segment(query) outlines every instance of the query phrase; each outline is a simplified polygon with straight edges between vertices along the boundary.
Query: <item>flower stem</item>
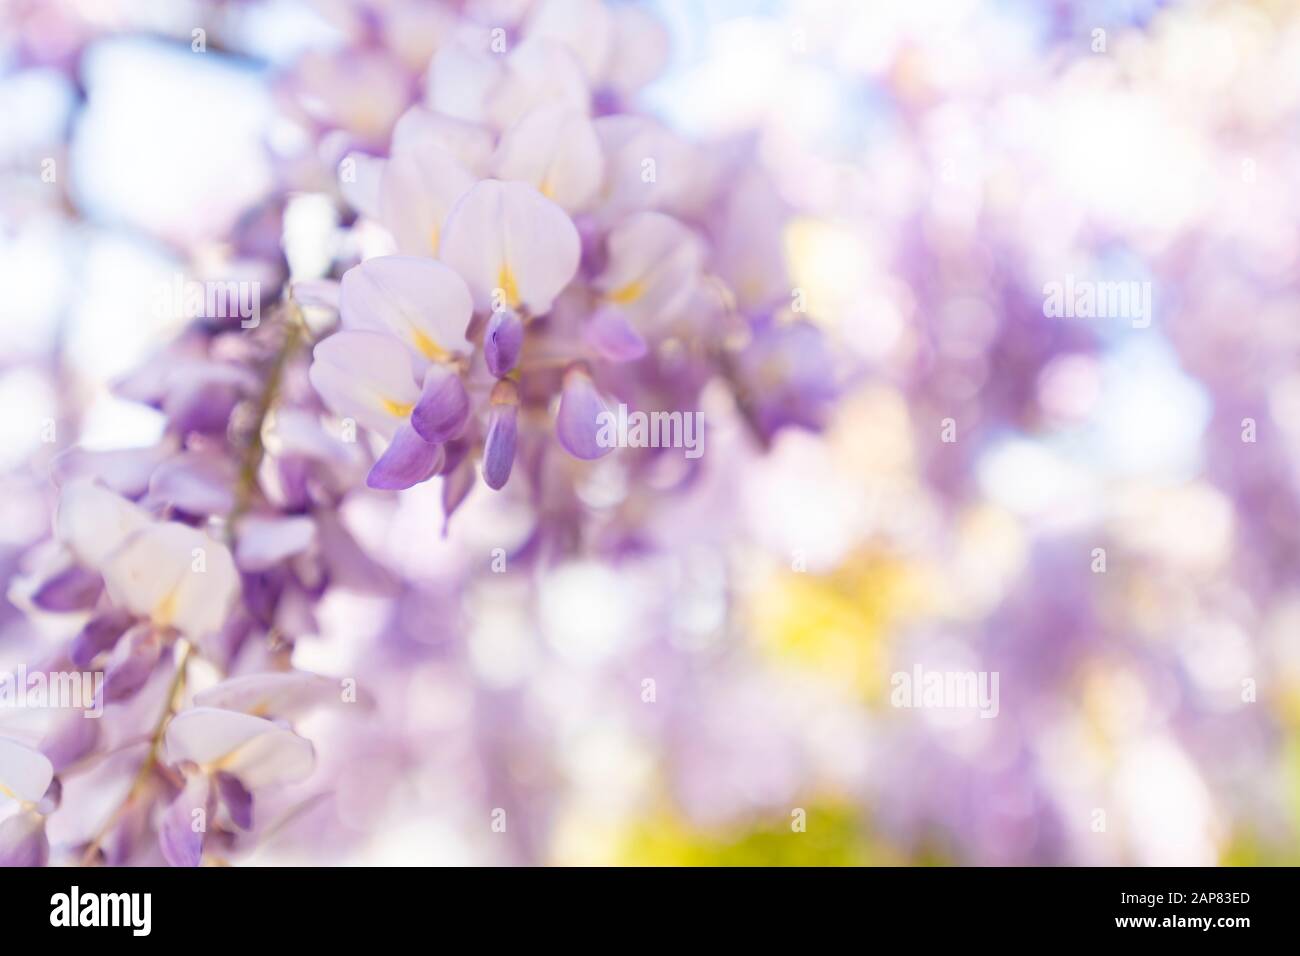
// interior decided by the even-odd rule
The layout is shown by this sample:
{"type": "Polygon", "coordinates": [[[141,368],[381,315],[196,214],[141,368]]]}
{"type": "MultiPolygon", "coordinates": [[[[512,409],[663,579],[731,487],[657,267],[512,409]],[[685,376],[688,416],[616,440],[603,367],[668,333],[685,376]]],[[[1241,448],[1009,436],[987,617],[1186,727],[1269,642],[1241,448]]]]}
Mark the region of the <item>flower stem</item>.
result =
{"type": "Polygon", "coordinates": [[[268,417],[278,395],[288,361],[296,349],[306,331],[300,308],[290,296],[282,306],[288,317],[288,328],[272,362],[265,385],[258,399],[252,433],[242,456],[235,491],[235,501],[226,525],[227,539],[233,539],[236,523],[251,506],[256,489],[258,473],[265,451],[262,433],[268,417]]]}
{"type": "Polygon", "coordinates": [[[159,762],[166,728],[179,703],[185,687],[188,663],[194,646],[182,638],[177,641],[178,654],[176,670],[165,696],[164,706],[152,734],[149,750],[136,775],[125,797],[89,843],[83,855],[82,865],[90,865],[112,829],[148,786],[153,771],[159,762]]]}

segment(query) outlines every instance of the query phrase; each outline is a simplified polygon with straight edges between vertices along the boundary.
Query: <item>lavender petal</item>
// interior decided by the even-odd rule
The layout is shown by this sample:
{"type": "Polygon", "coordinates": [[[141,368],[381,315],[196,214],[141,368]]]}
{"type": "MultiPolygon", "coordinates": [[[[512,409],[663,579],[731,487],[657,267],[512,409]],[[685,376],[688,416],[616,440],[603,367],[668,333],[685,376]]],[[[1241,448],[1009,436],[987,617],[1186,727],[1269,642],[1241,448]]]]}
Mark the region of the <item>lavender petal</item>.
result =
{"type": "Polygon", "coordinates": [[[421,396],[411,414],[411,425],[420,438],[431,444],[440,444],[459,436],[464,429],[469,416],[469,398],[460,375],[453,368],[435,363],[426,373],[421,396]]]}
{"type": "Polygon", "coordinates": [[[402,490],[423,482],[436,473],[442,464],[444,453],[441,445],[428,443],[418,435],[411,425],[401,425],[388,448],[370,470],[366,482],[370,488],[381,490],[402,490]]]}

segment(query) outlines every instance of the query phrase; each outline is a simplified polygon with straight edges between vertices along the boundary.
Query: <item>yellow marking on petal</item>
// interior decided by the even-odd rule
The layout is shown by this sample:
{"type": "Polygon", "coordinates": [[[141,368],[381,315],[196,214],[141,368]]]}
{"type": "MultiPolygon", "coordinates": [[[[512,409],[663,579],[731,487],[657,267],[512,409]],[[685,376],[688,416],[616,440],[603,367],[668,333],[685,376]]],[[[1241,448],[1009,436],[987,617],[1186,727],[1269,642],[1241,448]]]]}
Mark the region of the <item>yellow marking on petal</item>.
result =
{"type": "Polygon", "coordinates": [[[178,598],[177,594],[178,588],[173,588],[160,600],[153,610],[151,617],[154,624],[160,627],[169,627],[174,618],[177,608],[178,598]]]}
{"type": "Polygon", "coordinates": [[[436,342],[417,328],[412,327],[411,334],[413,342],[422,355],[432,361],[446,361],[449,357],[449,353],[436,342]]]}
{"type": "Polygon", "coordinates": [[[548,173],[539,186],[539,190],[546,199],[554,199],[555,189],[549,171],[548,173]]]}
{"type": "Polygon", "coordinates": [[[19,799],[14,792],[2,784],[0,784],[0,794],[16,801],[19,799]]]}
{"type": "Polygon", "coordinates": [[[386,398],[382,398],[381,403],[383,407],[387,412],[395,417],[402,418],[408,417],[413,408],[413,403],[402,403],[386,398]]]}
{"type": "Polygon", "coordinates": [[[500,268],[498,279],[498,286],[502,291],[506,300],[506,305],[513,309],[519,305],[519,295],[516,279],[508,264],[503,262],[500,268]]]}
{"type": "Polygon", "coordinates": [[[615,304],[624,305],[632,304],[641,298],[646,292],[645,284],[638,280],[605,294],[605,299],[615,304]]]}
{"type": "Polygon", "coordinates": [[[429,237],[430,253],[436,257],[440,242],[440,227],[436,224],[431,227],[429,237]]]}

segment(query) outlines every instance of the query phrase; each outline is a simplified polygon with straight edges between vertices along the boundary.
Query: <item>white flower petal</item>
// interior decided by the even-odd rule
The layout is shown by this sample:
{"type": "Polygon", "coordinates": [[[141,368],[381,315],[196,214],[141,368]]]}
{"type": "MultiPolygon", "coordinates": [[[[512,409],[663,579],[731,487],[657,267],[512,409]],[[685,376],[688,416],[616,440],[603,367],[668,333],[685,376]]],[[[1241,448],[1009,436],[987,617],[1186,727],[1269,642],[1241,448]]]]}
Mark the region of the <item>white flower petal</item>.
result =
{"type": "Polygon", "coordinates": [[[474,48],[463,42],[456,41],[442,46],[433,56],[427,76],[426,101],[433,110],[451,117],[471,122],[482,122],[488,118],[486,103],[488,98],[500,83],[504,71],[503,58],[484,49],[474,48]]]}
{"type": "Polygon", "coordinates": [[[613,23],[611,51],[606,61],[604,80],[606,86],[625,96],[631,95],[659,76],[667,62],[669,54],[669,38],[666,28],[655,16],[643,9],[632,5],[621,4],[610,8],[613,23]]]}
{"type": "MultiPolygon", "coordinates": [[[[195,706],[215,707],[259,716],[294,719],[317,707],[345,705],[345,688],[341,680],[299,671],[287,671],[243,675],[227,679],[215,686],[195,695],[195,706]]],[[[356,702],[365,703],[370,701],[358,698],[356,702]]]]}
{"type": "Polygon", "coordinates": [[[409,108],[394,128],[392,140],[392,153],[410,150],[420,155],[439,148],[448,153],[467,170],[477,177],[485,174],[493,149],[494,137],[491,130],[481,125],[438,113],[419,105],[409,108]]]}
{"type": "Polygon", "coordinates": [[[504,134],[494,158],[495,173],[500,179],[527,182],[570,213],[583,209],[599,189],[603,178],[604,156],[594,127],[584,112],[562,107],[542,106],[532,110],[504,134]]]}
{"type": "Polygon", "coordinates": [[[415,362],[413,370],[420,378],[429,362],[445,360],[453,353],[468,353],[473,349],[465,334],[474,310],[470,294],[463,279],[442,262],[417,257],[390,256],[370,259],[348,270],[343,277],[340,303],[341,315],[345,328],[389,332],[407,346],[415,362]]]}
{"type": "Polygon", "coordinates": [[[700,152],[657,122],[640,116],[621,114],[602,117],[593,122],[606,156],[605,177],[599,199],[601,221],[612,224],[632,212],[651,209],[671,209],[687,205],[694,192],[703,188],[701,181],[710,181],[702,174],[711,168],[700,152]]]}
{"type": "Polygon", "coordinates": [[[588,78],[593,80],[603,75],[610,50],[613,33],[613,24],[609,8],[600,0],[539,0],[533,6],[524,24],[523,34],[529,38],[543,38],[561,43],[576,57],[583,67],[588,78]]]}
{"type": "Polygon", "coordinates": [[[703,245],[690,229],[671,217],[657,212],[644,212],[633,216],[614,229],[608,237],[608,264],[595,284],[607,301],[620,307],[634,326],[643,333],[651,333],[675,317],[689,300],[701,274],[704,257],[703,245]]]}
{"type": "Polygon", "coordinates": [[[0,736],[0,795],[31,803],[39,802],[48,788],[54,773],[52,764],[43,754],[10,738],[0,736]]]}
{"type": "Polygon", "coordinates": [[[330,410],[388,437],[406,420],[420,396],[420,388],[415,382],[410,351],[388,332],[354,331],[343,330],[315,345],[309,376],[311,383],[330,410]]]}
{"type": "Polygon", "coordinates": [[[236,550],[237,565],[241,570],[253,572],[266,570],[288,559],[304,552],[314,544],[316,535],[316,525],[312,518],[303,515],[273,518],[249,515],[242,518],[239,523],[236,550]]]}
{"type": "Polygon", "coordinates": [[[408,149],[395,153],[386,165],[379,191],[379,220],[394,236],[398,251],[408,256],[433,256],[437,254],[446,218],[454,204],[474,183],[474,177],[447,151],[439,149],[418,152],[408,149]]]}
{"type": "Polygon", "coordinates": [[[67,482],[62,488],[55,520],[55,534],[83,564],[98,569],[106,557],[130,535],[151,522],[151,516],[142,508],[91,480],[82,478],[67,482]]]}
{"type": "Polygon", "coordinates": [[[586,112],[590,105],[589,85],[581,65],[568,48],[553,40],[537,37],[526,39],[507,55],[505,62],[506,69],[487,100],[487,115],[497,128],[504,130],[537,106],[544,104],[586,112]]]}
{"type": "Polygon", "coordinates": [[[175,628],[188,637],[197,639],[215,632],[221,628],[238,593],[239,581],[233,560],[226,546],[196,529],[173,521],[148,526],[133,535],[106,561],[103,573],[109,594],[115,604],[151,621],[155,626],[175,628]]]}
{"type": "Polygon", "coordinates": [[[168,763],[193,762],[207,772],[224,771],[235,775],[250,790],[273,784],[299,781],[309,775],[314,765],[314,751],[310,742],[270,720],[238,712],[209,707],[195,707],[178,714],[168,726],[164,737],[168,763]]]}
{"type": "Polygon", "coordinates": [[[521,306],[536,316],[548,312],[556,296],[576,274],[580,256],[580,243],[576,228],[561,208],[524,183],[484,180],[473,187],[454,209],[448,221],[441,257],[468,283],[476,309],[488,314],[503,305],[518,310],[521,306]]]}
{"type": "Polygon", "coordinates": [[[386,164],[384,160],[364,153],[350,152],[341,160],[338,169],[339,190],[346,202],[357,212],[370,218],[377,218],[379,214],[379,191],[383,173],[386,164]]]}

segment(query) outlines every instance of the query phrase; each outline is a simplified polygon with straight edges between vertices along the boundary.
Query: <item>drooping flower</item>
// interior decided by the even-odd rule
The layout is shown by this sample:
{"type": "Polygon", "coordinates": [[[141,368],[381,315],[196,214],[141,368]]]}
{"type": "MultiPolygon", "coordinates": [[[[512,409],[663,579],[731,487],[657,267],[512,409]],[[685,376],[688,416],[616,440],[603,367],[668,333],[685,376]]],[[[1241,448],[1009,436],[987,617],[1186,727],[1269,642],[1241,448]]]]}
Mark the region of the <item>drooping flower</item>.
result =
{"type": "Polygon", "coordinates": [[[518,393],[515,385],[507,380],[502,380],[493,387],[486,438],[484,444],[483,472],[485,481],[493,490],[500,490],[508,480],[514,463],[517,435],[518,393]]]}
{"type": "Polygon", "coordinates": [[[255,795],[261,789],[302,780],[311,773],[316,759],[310,742],[272,721],[240,712],[210,707],[195,707],[180,713],[168,724],[165,739],[165,760],[182,771],[185,781],[183,789],[165,811],[160,828],[160,843],[166,860],[174,866],[196,866],[201,862],[206,835],[218,803],[226,808],[236,826],[246,829],[252,826],[255,795]]]}
{"type": "Polygon", "coordinates": [[[598,439],[603,422],[601,417],[608,413],[608,408],[586,369],[578,364],[566,370],[556,422],[556,434],[562,446],[575,457],[586,460],[602,457],[612,451],[613,445],[602,445],[598,439]]]}

